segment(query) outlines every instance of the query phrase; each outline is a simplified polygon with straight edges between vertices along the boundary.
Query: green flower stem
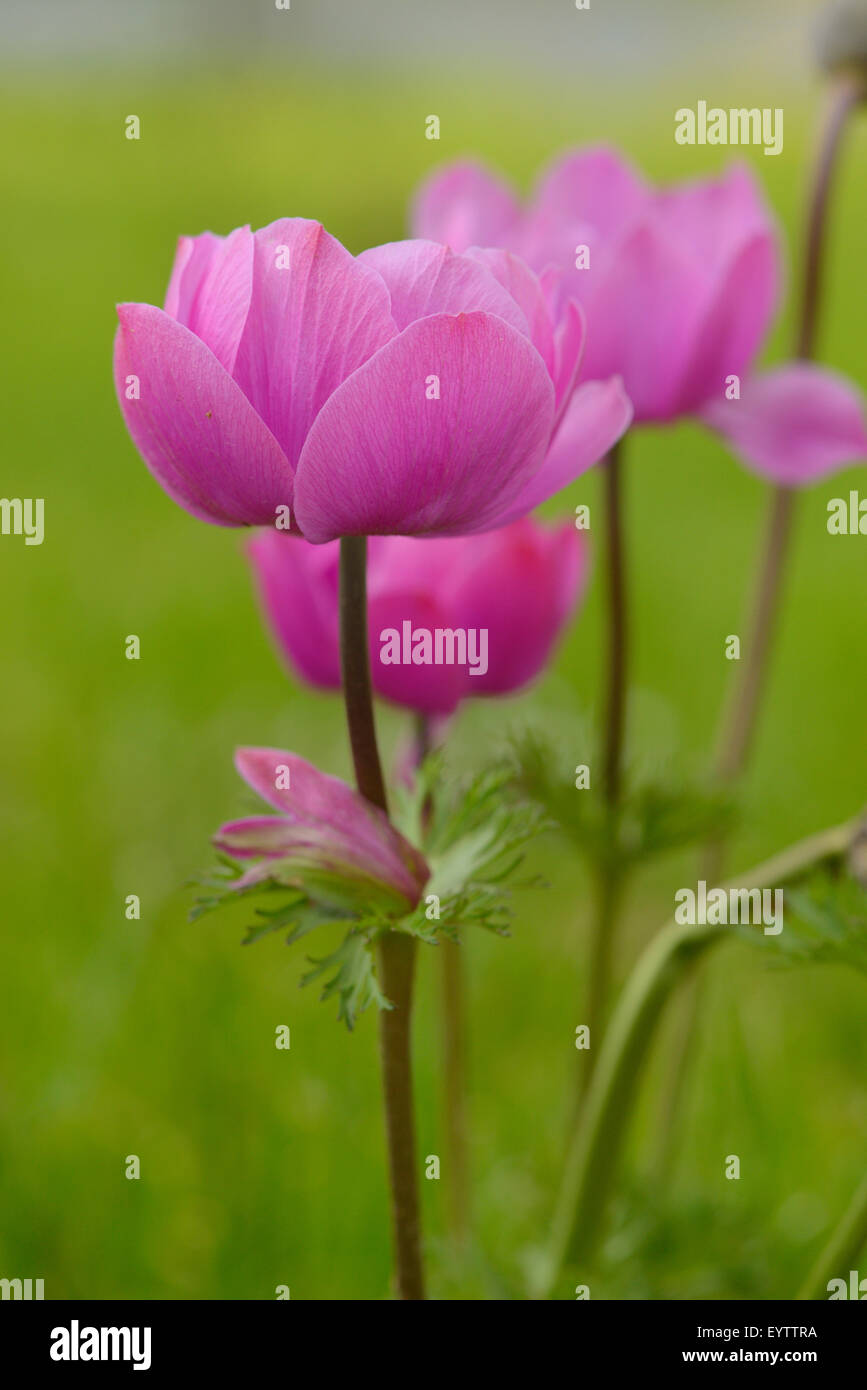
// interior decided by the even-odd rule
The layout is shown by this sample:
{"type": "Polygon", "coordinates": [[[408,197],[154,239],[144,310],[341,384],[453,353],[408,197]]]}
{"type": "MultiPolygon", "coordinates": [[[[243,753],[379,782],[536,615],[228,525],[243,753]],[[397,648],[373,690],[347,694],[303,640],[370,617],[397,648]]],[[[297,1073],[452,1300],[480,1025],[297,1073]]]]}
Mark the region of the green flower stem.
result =
{"type": "Polygon", "coordinates": [[[604,787],[607,800],[615,807],[619,802],[621,789],[626,697],[627,613],[622,489],[623,475],[623,449],[621,440],[611,449],[603,466],[605,485],[607,549],[606,559],[609,597],[609,638],[607,683],[606,739],[604,754],[604,787]]]}
{"type": "MultiPolygon", "coordinates": [[[[467,1146],[466,1082],[466,1039],[465,992],[462,945],[443,937],[439,941],[437,954],[440,967],[440,1021],[443,1055],[443,1088],[442,1111],[445,1157],[445,1190],[448,1228],[453,1245],[458,1248],[465,1243],[469,1228],[469,1170],[467,1146]]],[[[432,750],[431,725],[428,715],[418,714],[415,724],[415,758],[419,767],[432,750]]],[[[426,804],[422,809],[423,824],[428,820],[430,807],[426,804]]]]}
{"type": "Polygon", "coordinates": [[[849,1207],[832,1233],[798,1295],[799,1300],[812,1300],[828,1298],[827,1286],[831,1279],[842,1278],[848,1282],[849,1271],[855,1264],[863,1247],[867,1244],[867,1175],[865,1175],[853,1198],[849,1207]]]}
{"type": "Polygon", "coordinates": [[[417,942],[410,935],[388,931],[378,942],[380,980],[383,991],[394,1007],[380,1011],[380,1050],[386,1109],[386,1125],[392,1197],[392,1221],[398,1294],[401,1299],[418,1301],[425,1299],[424,1278],[421,1254],[421,1236],[411,1057],[411,1016],[414,971],[417,942]]]}
{"type": "Polygon", "coordinates": [[[622,783],[626,704],[628,627],[622,487],[623,476],[623,440],[616,443],[603,464],[605,499],[606,554],[608,606],[608,647],[602,785],[608,813],[611,851],[596,874],[589,982],[583,1022],[588,1026],[590,1047],[583,1053],[575,1115],[579,1115],[592,1080],[606,1016],[618,913],[622,898],[621,871],[614,851],[622,783]]]}
{"type": "MultiPolygon", "coordinates": [[[[378,940],[380,985],[393,1007],[379,1011],[380,1046],[391,1191],[391,1212],[398,1296],[406,1300],[421,1300],[425,1298],[421,1248],[419,1196],[414,1117],[411,1052],[411,1015],[416,942],[411,936],[388,930],[378,940]]],[[[366,537],[347,537],[340,540],[340,641],[343,688],[357,788],[364,797],[387,814],[388,807],[375,730],[369,658],[366,581],[366,537]]]]}
{"type": "MultiPolygon", "coordinates": [[[[757,726],[780,606],[787,557],[790,549],[795,506],[795,491],[778,485],[771,488],[768,519],[762,545],[744,660],[739,663],[721,720],[717,743],[716,774],[723,783],[735,782],[744,771],[757,726]]],[[[795,336],[795,355],[805,361],[814,357],[821,301],[830,196],[840,148],[851,115],[865,96],[864,78],[850,73],[838,77],[831,90],[829,110],[810,187],[800,311],[795,336]]],[[[655,1167],[660,1177],[670,1171],[676,1123],[686,1085],[694,1039],[703,1004],[702,971],[697,966],[686,993],[663,1092],[655,1167]]],[[[705,847],[701,876],[710,884],[717,883],[724,869],[727,847],[725,837],[717,837],[705,847]]]]}
{"type": "Polygon", "coordinates": [[[582,1053],[583,1063],[580,1074],[577,1104],[573,1117],[576,1121],[580,1115],[593,1078],[595,1064],[601,1045],[610,985],[614,939],[623,889],[622,878],[615,864],[605,862],[595,875],[594,894],[594,918],[591,942],[590,971],[584,1023],[588,1026],[590,1047],[582,1053]]]}
{"type": "Polygon", "coordinates": [[[438,947],[441,963],[441,1018],[444,1076],[443,1109],[447,1175],[446,1193],[449,1232],[455,1247],[465,1244],[469,1227],[469,1197],[466,1102],[466,1065],[465,990],[462,951],[463,944],[443,938],[438,947]]]}
{"type": "MultiPolygon", "coordinates": [[[[661,929],[640,958],[620,998],[609,1027],[579,1125],[568,1156],[555,1215],[549,1248],[533,1292],[536,1297],[549,1297],[566,1259],[590,1261],[596,1246],[643,1063],[648,1054],[655,1026],[667,999],[690,965],[726,937],[729,927],[679,925],[672,919],[661,929]]],[[[726,889],[777,887],[798,878],[823,861],[844,855],[854,838],[861,821],[857,819],[804,840],[726,885],[726,889]]]]}

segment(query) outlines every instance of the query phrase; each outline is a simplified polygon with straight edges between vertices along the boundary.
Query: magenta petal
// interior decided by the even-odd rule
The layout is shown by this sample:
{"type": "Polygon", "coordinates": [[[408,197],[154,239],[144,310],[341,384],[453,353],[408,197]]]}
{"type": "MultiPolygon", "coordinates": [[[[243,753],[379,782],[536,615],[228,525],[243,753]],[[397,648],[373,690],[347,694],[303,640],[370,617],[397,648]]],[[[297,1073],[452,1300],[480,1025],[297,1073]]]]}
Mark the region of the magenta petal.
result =
{"type": "Polygon", "coordinates": [[[284,817],[271,815],[246,817],[223,825],[214,838],[215,846],[236,858],[278,857],[286,852],[291,824],[284,817]]]}
{"type": "Polygon", "coordinates": [[[339,689],[341,684],[338,624],[338,582],[339,544],[316,547],[305,541],[270,528],[257,534],[248,547],[262,603],[270,628],[282,650],[303,679],[321,688],[339,689]]]}
{"type": "Polygon", "coordinates": [[[843,376],[805,362],[795,362],[759,375],[742,384],[740,400],[711,402],[701,412],[702,420],[725,438],[747,467],[774,481],[790,487],[803,486],[848,464],[867,459],[867,433],[862,395],[843,376]]]}
{"type": "Polygon", "coordinates": [[[501,524],[506,524],[525,514],[559,491],[603,458],[628,428],[632,419],[632,407],[619,378],[615,377],[608,381],[592,381],[580,386],[574,394],[542,468],[504,514],[501,524]]]}
{"type": "Polygon", "coordinates": [[[281,750],[249,747],[236,750],[235,765],[243,778],[264,799],[281,811],[291,825],[317,833],[327,831],[342,854],[353,857],[355,862],[391,885],[415,904],[429,875],[425,860],[391,824],[383,813],[338,779],[323,773],[295,754],[281,750]]]}
{"type": "Polygon", "coordinates": [[[743,246],[728,269],[722,274],[706,309],[678,393],[678,410],[683,413],[693,411],[715,395],[723,400],[728,376],[743,376],[748,372],[770,324],[778,297],[778,260],[776,247],[770,236],[758,235],[743,246]]]}
{"type": "Polygon", "coordinates": [[[683,182],[655,194],[654,205],[670,239],[698,262],[712,279],[725,272],[738,250],[759,237],[771,242],[778,256],[778,234],[776,222],[759,183],[748,165],[735,161],[719,176],[683,182]]]}
{"type": "Polygon", "coordinates": [[[273,521],[277,506],[292,505],[293,473],[276,440],[211,350],[193,333],[158,308],[143,303],[118,306],[119,326],[115,341],[115,380],[120,407],[130,433],[146,464],[168,494],[185,509],[201,519],[225,525],[248,525],[273,521]],[[128,398],[128,392],[138,389],[138,398],[128,398]]]}
{"type": "Polygon", "coordinates": [[[179,238],[164,305],[165,312],[187,326],[199,288],[214,255],[225,239],[209,231],[193,237],[183,235],[179,238]]]}
{"type": "Polygon", "coordinates": [[[573,612],[586,577],[587,559],[585,542],[570,520],[552,530],[525,517],[512,525],[465,542],[459,574],[455,578],[452,618],[453,626],[487,630],[488,671],[483,674],[464,673],[464,696],[504,694],[521,688],[540,673],[550,658],[555,641],[573,612]]]}
{"type": "Polygon", "coordinates": [[[573,151],[559,159],[544,173],[532,198],[522,234],[521,250],[531,265],[541,269],[550,264],[562,269],[573,266],[576,244],[587,242],[595,258],[651,203],[651,191],[639,174],[616,151],[603,147],[573,151]]]}
{"type": "Polygon", "coordinates": [[[467,161],[453,164],[431,175],[422,185],[415,199],[411,219],[413,235],[444,243],[461,253],[471,246],[492,246],[508,244],[520,216],[519,204],[508,184],[477,163],[467,161]]]}
{"type": "Polygon", "coordinates": [[[699,327],[701,310],[708,294],[701,269],[672,245],[658,219],[648,215],[634,227],[607,264],[588,307],[588,338],[580,377],[586,382],[621,375],[638,421],[672,419],[678,408],[678,389],[699,327]]]}
{"type": "Polygon", "coordinates": [[[554,391],[543,361],[526,338],[495,316],[474,313],[455,316],[436,315],[414,323],[360,368],[335,392],[317,417],[301,456],[296,483],[295,515],[304,535],[316,544],[350,534],[459,534],[497,524],[497,518],[531,481],[542,463],[553,425],[554,391]]]}
{"type": "Polygon", "coordinates": [[[586,335],[585,317],[582,308],[575,300],[566,300],[555,334],[555,371],[554,376],[556,399],[555,436],[572,400],[582,365],[586,335]]]}
{"type": "Polygon", "coordinates": [[[531,340],[544,360],[555,387],[555,427],[560,421],[574,390],[583,353],[585,338],[585,324],[583,312],[577,302],[559,295],[551,283],[561,279],[557,271],[550,271],[538,278],[520,257],[510,252],[496,249],[471,248],[468,255],[485,266],[505,288],[521,309],[529,327],[531,340]],[[556,321],[552,314],[551,303],[555,306],[556,321]]]}
{"type": "Polygon", "coordinates": [[[253,262],[253,235],[248,227],[242,227],[223,238],[207,233],[195,238],[182,238],[166,298],[166,312],[192,331],[209,346],[223,366],[231,373],[251,301],[253,262]]]}
{"type": "Polygon", "coordinates": [[[391,297],[391,314],[400,331],[416,320],[434,314],[479,311],[496,314],[521,332],[529,332],[527,320],[513,297],[485,267],[470,257],[457,255],[446,246],[429,241],[417,240],[386,244],[361,253],[359,263],[375,269],[387,286],[391,297]]]}
{"type": "Polygon", "coordinates": [[[392,902],[388,905],[407,908],[416,904],[420,896],[420,886],[400,869],[396,875],[393,866],[361,844],[326,826],[304,826],[292,824],[285,817],[273,816],[232,822],[221,827],[212,840],[216,848],[238,859],[259,858],[262,862],[246,871],[231,887],[239,891],[268,877],[274,877],[284,882],[303,881],[305,874],[326,875],[342,882],[345,887],[355,886],[367,890],[365,895],[379,898],[382,888],[386,889],[392,902]]]}
{"type": "MultiPolygon", "coordinates": [[[[394,573],[391,591],[370,598],[369,619],[371,671],[374,687],[380,696],[413,711],[430,716],[448,715],[455,710],[464,691],[466,673],[464,668],[446,664],[385,663],[382,658],[390,647],[384,636],[390,631],[399,634],[403,650],[403,624],[410,623],[410,633],[423,629],[431,633],[439,629],[451,629],[455,624],[454,613],[438,603],[435,578],[430,572],[430,565],[448,564],[448,557],[441,548],[439,555],[433,555],[433,547],[462,546],[462,540],[417,541],[407,539],[404,544],[429,551],[427,593],[412,590],[404,574],[394,573]]],[[[403,537],[387,537],[384,544],[391,548],[400,545],[403,537]]],[[[461,563],[457,555],[451,560],[461,563]]]]}
{"type": "Polygon", "coordinates": [[[397,332],[390,313],[388,290],[377,273],[359,262],[317,223],[304,219],[284,219],[254,233],[253,283],[250,307],[232,375],[281,444],[292,466],[297,464],[305,438],[318,412],[337,387],[397,332]]]}
{"type": "Polygon", "coordinates": [[[466,255],[482,265],[494,276],[520,308],[529,330],[531,340],[544,360],[552,379],[556,381],[557,368],[552,317],[539,279],[521,258],[506,250],[472,247],[466,255]]]}

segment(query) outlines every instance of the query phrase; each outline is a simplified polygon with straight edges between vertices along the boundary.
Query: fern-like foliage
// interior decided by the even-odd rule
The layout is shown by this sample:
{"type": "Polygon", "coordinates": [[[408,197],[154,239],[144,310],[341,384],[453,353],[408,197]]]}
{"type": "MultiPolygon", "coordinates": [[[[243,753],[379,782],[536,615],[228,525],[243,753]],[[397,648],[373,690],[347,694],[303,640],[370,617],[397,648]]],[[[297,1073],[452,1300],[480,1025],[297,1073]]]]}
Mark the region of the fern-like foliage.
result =
{"type": "Polygon", "coordinates": [[[320,958],[309,958],[312,967],[300,983],[322,982],[322,1000],[338,998],[338,1017],[351,1029],[367,1007],[391,1008],[377,983],[374,946],[383,931],[400,930],[434,946],[442,936],[457,941],[466,929],[480,928],[507,935],[513,888],[537,885],[538,879],[517,877],[528,843],[552,822],[540,807],[517,793],[513,766],[504,763],[447,786],[442,755],[433,754],[418,771],[412,786],[395,793],[394,824],[425,854],[431,873],[422,898],[411,912],[391,916],[379,901],[365,896],[363,882],[332,881],[320,874],[299,869],[289,882],[285,875],[239,886],[242,869],[225,855],[219,856],[217,866],[199,881],[202,892],[189,912],[192,921],[234,902],[256,899],[242,944],[249,945],[275,933],[286,933],[286,944],[293,944],[320,927],[337,924],[347,929],[339,948],[320,958]]]}
{"type": "MultiPolygon", "coordinates": [[[[630,769],[618,807],[614,812],[596,787],[578,788],[571,764],[564,766],[563,752],[542,734],[531,730],[516,736],[512,742],[516,781],[526,796],[542,806],[563,833],[595,864],[613,862],[626,869],[655,857],[726,833],[734,819],[734,804],[729,793],[701,784],[630,769]]],[[[586,729],[574,761],[592,768],[600,765],[592,735],[586,729]]]]}
{"type": "Polygon", "coordinates": [[[822,867],[785,892],[783,931],[776,936],[749,934],[748,939],[761,945],[776,965],[831,964],[846,965],[867,975],[867,887],[851,870],[851,863],[822,867]]]}

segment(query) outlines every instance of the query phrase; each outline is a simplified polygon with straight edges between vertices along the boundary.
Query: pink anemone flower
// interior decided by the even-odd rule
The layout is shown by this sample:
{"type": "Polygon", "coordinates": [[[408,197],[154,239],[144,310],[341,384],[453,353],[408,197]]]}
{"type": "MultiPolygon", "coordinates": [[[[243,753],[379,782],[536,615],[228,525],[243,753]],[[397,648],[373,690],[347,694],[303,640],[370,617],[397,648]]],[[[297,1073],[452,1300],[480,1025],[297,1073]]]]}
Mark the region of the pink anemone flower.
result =
{"type": "Polygon", "coordinates": [[[284,218],[255,233],[245,226],[222,238],[209,233],[180,241],[164,309],[141,303],[120,304],[115,350],[115,383],[126,426],[151,472],[174,500],[200,519],[223,525],[263,525],[284,517],[311,542],[323,543],[347,534],[458,535],[491,530],[526,513],[600,458],[628,427],[632,410],[618,379],[575,387],[585,337],[581,310],[548,276],[542,283],[519,258],[502,251],[453,252],[429,241],[408,241],[374,248],[355,258],[316,222],[284,218]],[[569,406],[568,448],[558,448],[558,431],[569,406]]]}
{"type": "MultiPolygon", "coordinates": [[[[367,587],[372,680],[377,694],[415,712],[433,716],[448,716],[466,697],[508,694],[528,684],[543,670],[564,627],[576,608],[587,578],[586,543],[570,521],[552,528],[524,518],[485,536],[422,541],[401,537],[374,537],[369,546],[367,587]],[[438,633],[445,660],[433,661],[438,633]]],[[[273,529],[259,533],[250,543],[249,551],[268,626],[285,660],[303,679],[321,688],[338,690],[341,684],[338,619],[338,544],[317,547],[273,529]]]]}
{"type": "Polygon", "coordinates": [[[587,317],[588,336],[580,380],[621,376],[638,423],[664,423],[691,414],[725,437],[747,467],[783,485],[800,486],[867,455],[867,438],[861,394],[840,374],[799,361],[756,374],[755,361],[780,303],[781,253],[777,226],[756,179],[745,165],[735,164],[720,176],[655,189],[614,150],[592,148],[568,153],[545,171],[527,204],[522,206],[510,187],[479,164],[460,161],[432,174],[419,189],[411,218],[415,234],[445,242],[458,252],[473,244],[501,244],[522,257],[543,278],[554,275],[554,308],[562,295],[580,303],[587,317]]]}
{"type": "Polygon", "coordinates": [[[333,885],[358,891],[359,900],[372,901],[392,911],[410,912],[419,902],[430,872],[424,857],[391,825],[386,815],[340,780],[324,773],[294,753],[268,748],[247,747],[236,750],[235,763],[241,777],[279,814],[251,816],[224,824],[214,837],[214,846],[238,860],[257,860],[233,885],[241,890],[270,877],[290,884],[312,874],[333,885]]]}

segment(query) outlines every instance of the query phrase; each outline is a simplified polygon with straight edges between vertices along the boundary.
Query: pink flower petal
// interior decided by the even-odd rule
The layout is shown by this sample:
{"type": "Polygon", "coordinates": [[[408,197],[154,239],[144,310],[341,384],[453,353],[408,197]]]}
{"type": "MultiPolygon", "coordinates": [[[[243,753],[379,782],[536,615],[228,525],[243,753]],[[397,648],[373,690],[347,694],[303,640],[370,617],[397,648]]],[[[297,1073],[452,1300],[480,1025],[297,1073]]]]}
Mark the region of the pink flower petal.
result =
{"type": "Polygon", "coordinates": [[[293,664],[303,679],[321,688],[339,689],[341,685],[338,620],[339,543],[314,547],[304,540],[270,529],[257,534],[248,547],[262,603],[270,626],[283,652],[290,655],[293,664]]]}
{"type": "Polygon", "coordinates": [[[619,373],[639,421],[667,421],[675,416],[678,404],[677,393],[697,330],[701,308],[706,298],[705,282],[699,270],[673,246],[654,216],[647,216],[634,227],[609,263],[589,305],[587,346],[581,372],[582,381],[605,379],[619,373]]]}
{"type": "Polygon", "coordinates": [[[234,364],[234,377],[280,443],[292,465],[296,465],[309,430],[317,414],[336,388],[360,365],[398,333],[390,313],[388,289],[374,270],[362,265],[317,223],[301,219],[282,219],[254,234],[253,282],[250,308],[234,364]]]}
{"type": "Polygon", "coordinates": [[[522,259],[509,251],[495,248],[471,247],[464,259],[476,262],[494,277],[520,309],[531,340],[545,362],[553,379],[555,372],[554,330],[550,311],[539,280],[522,259]]]}
{"type": "Polygon", "coordinates": [[[471,248],[467,254],[481,263],[494,275],[520,307],[529,326],[531,340],[545,362],[555,387],[555,428],[561,419],[569,403],[576,384],[585,344],[585,321],[580,305],[553,286],[562,279],[557,271],[551,270],[541,277],[536,276],[519,256],[504,250],[485,248],[471,248]]]}
{"type": "Polygon", "coordinates": [[[214,839],[215,846],[236,858],[278,857],[286,852],[290,836],[295,827],[284,817],[272,815],[259,815],[246,817],[222,825],[214,839]]]}
{"type": "MultiPolygon", "coordinates": [[[[401,642],[401,655],[404,654],[404,623],[409,623],[411,633],[423,630],[432,634],[438,629],[449,629],[454,626],[453,615],[440,603],[430,574],[428,580],[429,593],[413,592],[402,575],[395,575],[393,589],[370,598],[369,617],[371,670],[374,687],[379,695],[415,712],[431,716],[448,715],[455,710],[464,691],[465,668],[447,664],[385,663],[382,658],[388,648],[382,634],[397,632],[401,642]]],[[[406,543],[429,551],[434,546],[462,546],[461,540],[415,541],[406,543]]],[[[439,557],[430,554],[427,566],[446,560],[441,550],[439,557]]],[[[403,538],[388,537],[385,544],[392,546],[403,538]]],[[[412,654],[411,638],[408,653],[412,654]]]]}
{"type": "Polygon", "coordinates": [[[555,335],[555,368],[554,375],[556,398],[555,434],[558,430],[572,401],[582,366],[586,336],[586,324],[584,312],[576,301],[570,299],[566,301],[555,335]]]}
{"type": "Polygon", "coordinates": [[[729,375],[743,376],[747,374],[767,332],[778,298],[778,259],[775,245],[768,236],[758,235],[744,245],[726,271],[721,273],[710,301],[703,311],[699,328],[678,393],[679,413],[690,413],[714,396],[723,400],[729,375]]]}
{"type": "Polygon", "coordinates": [[[206,233],[194,238],[181,238],[166,298],[165,310],[207,344],[228,372],[232,372],[240,339],[250,306],[253,268],[253,235],[248,227],[242,227],[225,238],[206,233]]]}
{"type": "MultiPolygon", "coordinates": [[[[368,554],[369,641],[372,679],[377,694],[412,711],[439,718],[451,714],[463,698],[507,692],[525,683],[543,668],[556,637],[573,608],[587,568],[582,541],[571,522],[554,530],[527,518],[480,536],[422,539],[394,536],[371,537],[368,554]],[[419,633],[490,628],[488,671],[479,673],[480,646],[468,650],[477,674],[470,676],[468,663],[420,662],[419,633]],[[400,661],[382,659],[394,656],[394,633],[400,661]]],[[[339,682],[337,563],[337,542],[319,546],[275,532],[261,533],[248,549],[266,598],[267,621],[287,659],[305,678],[322,687],[334,688],[339,682]]],[[[268,766],[261,794],[272,798],[272,769],[268,766]]]]}
{"type": "Polygon", "coordinates": [[[383,813],[338,779],[323,773],[296,754],[276,749],[247,747],[236,750],[235,762],[240,775],[264,799],[281,811],[291,825],[313,831],[328,831],[335,846],[391,884],[415,903],[429,874],[425,860],[394,828],[383,813]],[[289,786],[277,786],[287,780],[289,786]]]}
{"type": "Polygon", "coordinates": [[[299,463],[295,500],[295,516],[304,535],[316,544],[349,534],[456,534],[492,526],[539,471],[551,433],[555,394],[543,361],[526,338],[493,314],[472,313],[455,316],[437,315],[416,322],[361,367],[326,403],[313,425],[299,463]],[[434,376],[439,380],[439,399],[428,398],[434,376]]]}
{"type": "Polygon", "coordinates": [[[388,287],[391,298],[391,314],[400,331],[414,321],[434,314],[479,311],[495,314],[526,335],[529,331],[527,320],[513,297],[485,267],[472,258],[455,254],[446,246],[429,241],[417,240],[392,243],[361,252],[358,262],[376,271],[388,287]]]}
{"type": "MultiPolygon", "coordinates": [[[[452,627],[453,617],[439,605],[436,593],[444,571],[462,564],[461,540],[423,542],[401,537],[372,537],[369,547],[367,585],[371,672],[376,694],[415,711],[435,715],[453,712],[461,693],[461,674],[455,668],[384,662],[382,632],[395,627],[400,633],[405,619],[415,628],[452,627]]],[[[315,547],[304,540],[271,530],[260,532],[248,548],[270,628],[283,655],[304,680],[324,689],[340,689],[338,586],[339,541],[315,547]]]]}
{"type": "Polygon", "coordinates": [[[724,437],[748,468],[774,481],[790,487],[804,486],[851,463],[867,459],[867,437],[863,397],[843,376],[805,362],[795,362],[759,375],[742,384],[740,400],[710,402],[701,412],[701,419],[724,437]]]}
{"type": "Polygon", "coordinates": [[[520,249],[531,265],[541,271],[549,263],[563,269],[574,266],[575,245],[586,243],[591,247],[591,261],[647,208],[651,199],[651,190],[634,168],[615,151],[605,147],[592,147],[568,153],[559,159],[543,174],[530,202],[521,238],[520,249]]]}
{"type": "Polygon", "coordinates": [[[520,215],[519,205],[509,185],[478,163],[467,161],[454,163],[432,174],[421,186],[415,199],[411,219],[413,235],[449,245],[454,251],[461,252],[472,246],[493,246],[510,244],[510,238],[520,215]]]}
{"type": "Polygon", "coordinates": [[[570,520],[551,530],[525,517],[508,527],[462,542],[442,542],[463,545],[462,564],[455,566],[453,595],[450,604],[451,626],[487,630],[487,673],[472,675],[465,668],[463,696],[504,694],[521,688],[538,675],[550,659],[555,642],[573,611],[587,575],[586,545],[570,520]]]}
{"type": "Polygon", "coordinates": [[[277,506],[292,504],[293,473],[276,440],[211,350],[189,330],[161,310],[147,304],[126,304],[118,306],[119,326],[115,341],[115,380],[120,407],[133,440],[151,472],[174,500],[198,518],[224,525],[248,525],[273,521],[277,506]],[[137,378],[139,399],[128,399],[127,391],[136,389],[129,377],[137,378]]]}
{"type": "Polygon", "coordinates": [[[238,859],[262,859],[261,863],[247,870],[231,887],[240,891],[271,876],[282,882],[301,882],[310,873],[339,879],[346,887],[357,886],[369,897],[380,898],[383,887],[394,901],[383,906],[412,907],[420,897],[419,888],[402,874],[396,881],[390,866],[373,857],[367,849],[328,827],[310,827],[293,825],[282,816],[248,818],[223,825],[213,838],[214,847],[238,859]]]}
{"type": "Polygon", "coordinates": [[[203,278],[218,248],[223,244],[224,238],[209,231],[198,236],[179,236],[164,305],[165,312],[186,326],[203,278]]]}
{"type": "MultiPolygon", "coordinates": [[[[759,237],[773,244],[775,256],[779,255],[777,224],[761,187],[748,165],[735,161],[718,176],[683,182],[660,191],[654,196],[654,206],[671,240],[702,267],[709,278],[715,280],[729,269],[739,250],[759,237]]],[[[774,264],[775,279],[779,277],[779,266],[774,264]]]]}
{"type": "Polygon", "coordinates": [[[558,492],[604,457],[631,424],[632,407],[619,378],[615,377],[608,381],[590,381],[579,387],[572,399],[542,468],[505,513],[500,524],[504,525],[525,514],[558,492]]]}

